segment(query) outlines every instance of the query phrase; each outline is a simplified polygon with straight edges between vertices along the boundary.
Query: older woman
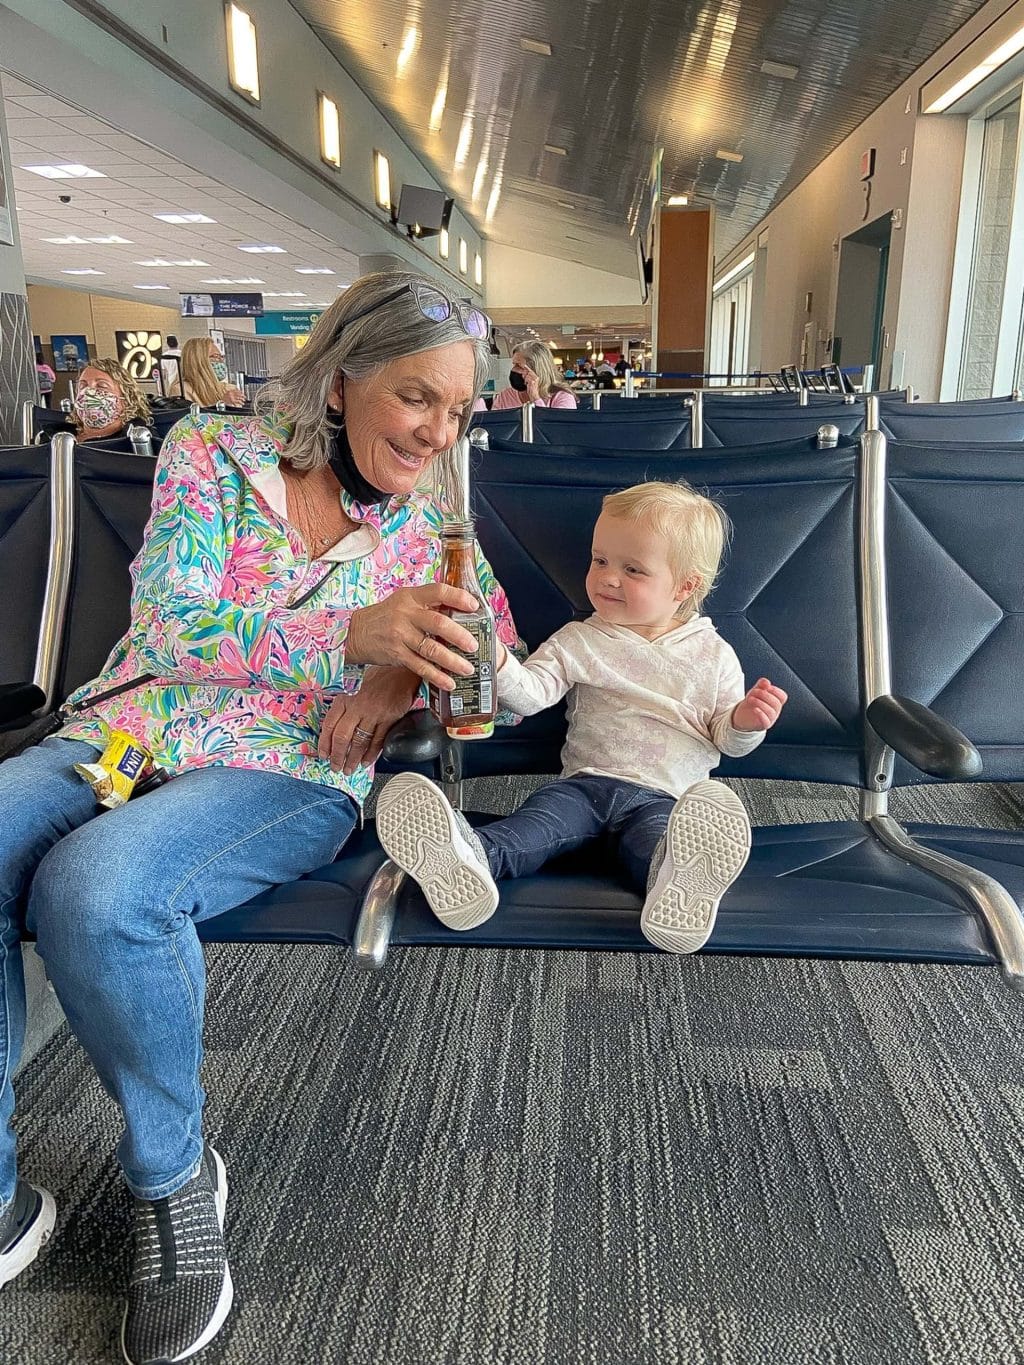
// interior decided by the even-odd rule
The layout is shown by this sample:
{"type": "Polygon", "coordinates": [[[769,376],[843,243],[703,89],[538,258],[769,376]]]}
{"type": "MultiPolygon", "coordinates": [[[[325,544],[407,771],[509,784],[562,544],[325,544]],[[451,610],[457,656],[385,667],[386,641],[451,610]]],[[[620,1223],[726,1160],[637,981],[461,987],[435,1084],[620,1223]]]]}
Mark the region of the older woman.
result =
{"type": "Polygon", "coordinates": [[[114,359],[98,359],[89,363],[80,373],[73,410],[73,415],[81,439],[88,441],[99,440],[121,435],[132,421],[150,422],[151,414],[146,397],[134,377],[114,359]]]}
{"type": "Polygon", "coordinates": [[[519,343],[514,350],[509,378],[511,384],[496,395],[491,410],[517,408],[528,402],[550,407],[577,408],[577,401],[571,390],[559,381],[549,347],[539,341],[519,343]]]}
{"type": "MultiPolygon", "coordinates": [[[[471,596],[435,580],[439,566],[440,508],[415,487],[469,425],[472,403],[487,371],[487,318],[420,276],[397,273],[366,276],[331,307],[254,419],[209,414],[177,424],[159,457],[151,519],[134,568],[131,624],[100,677],[71,697],[61,733],[0,766],[0,939],[5,997],[0,1014],[0,1283],[26,1266],[53,1225],[53,1201],[16,1175],[11,1078],[22,1036],[23,998],[15,907],[22,904],[70,1023],[125,1117],[118,1158],[135,1203],[136,1251],[123,1332],[124,1355],[133,1363],[184,1359],[209,1342],[227,1316],[233,1294],[222,1239],[225,1166],[203,1137],[200,1082],[204,970],[195,924],[333,860],[357,822],[384,734],[428,682],[448,690],[472,666],[455,650],[472,650],[474,639],[443,611],[473,608],[471,596]],[[75,763],[94,763],[111,729],[127,730],[172,780],[102,816],[75,763]]],[[[482,559],[478,569],[504,643],[516,642],[505,597],[482,559]]]]}
{"type": "Polygon", "coordinates": [[[181,356],[182,391],[185,398],[204,407],[212,408],[221,403],[233,407],[244,406],[246,402],[245,394],[228,380],[228,371],[223,353],[213,339],[204,337],[188,339],[184,344],[181,356]]]}

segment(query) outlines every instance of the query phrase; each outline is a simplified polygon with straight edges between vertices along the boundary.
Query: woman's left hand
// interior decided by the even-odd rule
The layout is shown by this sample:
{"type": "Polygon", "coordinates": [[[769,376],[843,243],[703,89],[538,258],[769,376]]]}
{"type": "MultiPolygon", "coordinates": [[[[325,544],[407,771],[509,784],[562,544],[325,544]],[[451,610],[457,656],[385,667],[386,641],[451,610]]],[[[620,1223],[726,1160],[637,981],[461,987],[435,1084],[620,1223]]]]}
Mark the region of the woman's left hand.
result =
{"type": "Polygon", "coordinates": [[[538,402],[541,396],[539,387],[540,383],[538,374],[530,368],[525,368],[521,371],[526,384],[525,400],[529,402],[538,402]]]}
{"type": "Polygon", "coordinates": [[[351,775],[358,767],[371,765],[378,759],[390,728],[410,709],[422,680],[408,669],[391,666],[372,666],[366,668],[360,690],[353,694],[343,694],[335,698],[328,711],[323,724],[318,745],[318,755],[329,760],[333,771],[351,775]]]}

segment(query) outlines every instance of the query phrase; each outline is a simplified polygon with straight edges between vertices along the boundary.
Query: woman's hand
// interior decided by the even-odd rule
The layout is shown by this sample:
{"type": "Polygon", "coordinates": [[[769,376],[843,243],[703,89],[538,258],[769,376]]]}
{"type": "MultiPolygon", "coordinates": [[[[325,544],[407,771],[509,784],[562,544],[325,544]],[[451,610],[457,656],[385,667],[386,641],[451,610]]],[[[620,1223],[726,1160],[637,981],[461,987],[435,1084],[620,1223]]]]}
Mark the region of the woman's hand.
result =
{"type": "Polygon", "coordinates": [[[769,679],[761,678],[748,692],[742,701],[733,709],[732,723],[734,730],[749,731],[768,730],[775,724],[788,697],[784,691],[770,683],[769,679]]]}
{"type": "Polygon", "coordinates": [[[377,761],[390,728],[409,710],[420,686],[420,677],[404,668],[372,667],[366,670],[359,691],[354,694],[342,694],[333,701],[324,720],[318,744],[318,756],[328,760],[333,771],[350,775],[360,766],[369,766],[377,761]]]}
{"type": "Polygon", "coordinates": [[[469,612],[478,610],[478,603],[471,594],[443,583],[434,583],[418,587],[398,589],[378,604],[352,612],[345,644],[345,658],[350,663],[396,665],[410,670],[420,678],[444,691],[450,691],[456,686],[451,675],[471,676],[474,665],[445,645],[471,654],[477,647],[473,636],[443,613],[440,608],[469,612]]]}
{"type": "Polygon", "coordinates": [[[528,367],[524,366],[521,371],[522,376],[526,383],[526,389],[524,397],[524,401],[531,402],[538,402],[541,396],[539,387],[540,381],[538,374],[528,367]]]}
{"type": "Polygon", "coordinates": [[[241,390],[234,386],[227,386],[225,390],[223,401],[229,406],[245,406],[248,401],[245,395],[241,390]]]}

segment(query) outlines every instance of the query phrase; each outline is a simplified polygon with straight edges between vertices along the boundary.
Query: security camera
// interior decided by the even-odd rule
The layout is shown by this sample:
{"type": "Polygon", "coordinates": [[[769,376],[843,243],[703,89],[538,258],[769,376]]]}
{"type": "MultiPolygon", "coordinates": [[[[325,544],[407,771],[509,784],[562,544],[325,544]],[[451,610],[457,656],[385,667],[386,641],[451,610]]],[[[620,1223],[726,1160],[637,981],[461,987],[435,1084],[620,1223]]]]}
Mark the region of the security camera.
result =
{"type": "Polygon", "coordinates": [[[62,194],[58,196],[60,203],[65,204],[69,204],[73,201],[71,195],[67,194],[62,194]]]}

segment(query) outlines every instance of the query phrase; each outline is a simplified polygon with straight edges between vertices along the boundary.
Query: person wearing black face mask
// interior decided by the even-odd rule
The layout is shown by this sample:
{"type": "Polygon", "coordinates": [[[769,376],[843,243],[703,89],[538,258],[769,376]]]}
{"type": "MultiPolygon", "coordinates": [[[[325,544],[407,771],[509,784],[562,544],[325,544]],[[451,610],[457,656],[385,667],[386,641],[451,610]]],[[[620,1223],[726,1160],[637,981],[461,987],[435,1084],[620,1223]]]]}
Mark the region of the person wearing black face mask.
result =
{"type": "Polygon", "coordinates": [[[528,402],[543,406],[574,408],[578,405],[571,390],[559,380],[548,346],[541,342],[522,342],[517,345],[513,353],[508,386],[495,397],[492,410],[517,408],[528,402]]]}

